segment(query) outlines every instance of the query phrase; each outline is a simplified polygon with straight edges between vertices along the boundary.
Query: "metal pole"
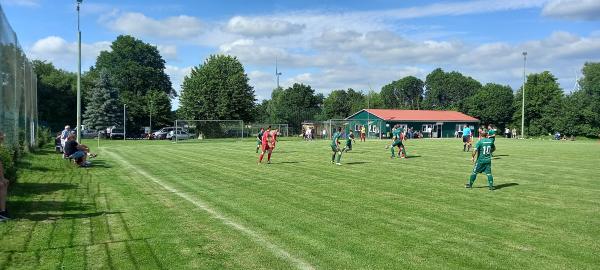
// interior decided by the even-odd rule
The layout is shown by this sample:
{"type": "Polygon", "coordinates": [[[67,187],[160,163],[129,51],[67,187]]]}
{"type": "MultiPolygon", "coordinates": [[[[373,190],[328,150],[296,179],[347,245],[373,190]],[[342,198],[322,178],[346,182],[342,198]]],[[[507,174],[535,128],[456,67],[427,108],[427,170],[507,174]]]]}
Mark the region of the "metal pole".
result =
{"type": "Polygon", "coordinates": [[[243,141],[244,135],[244,123],[242,119],[241,124],[241,128],[242,134],[241,137],[243,141]]]}
{"type": "Polygon", "coordinates": [[[78,62],[77,85],[77,137],[77,141],[80,142],[81,136],[81,41],[80,18],[80,7],[81,1],[79,0],[77,2],[77,18],[78,40],[78,62]]]}
{"type": "Polygon", "coordinates": [[[522,54],[524,58],[523,78],[522,97],[522,124],[521,126],[522,138],[525,138],[525,131],[524,126],[525,112],[524,107],[525,109],[525,94],[526,74],[526,60],[527,52],[523,52],[522,54]]]}
{"type": "Polygon", "coordinates": [[[126,135],[126,104],[123,104],[123,132],[124,136],[123,140],[125,141],[126,135]]]}

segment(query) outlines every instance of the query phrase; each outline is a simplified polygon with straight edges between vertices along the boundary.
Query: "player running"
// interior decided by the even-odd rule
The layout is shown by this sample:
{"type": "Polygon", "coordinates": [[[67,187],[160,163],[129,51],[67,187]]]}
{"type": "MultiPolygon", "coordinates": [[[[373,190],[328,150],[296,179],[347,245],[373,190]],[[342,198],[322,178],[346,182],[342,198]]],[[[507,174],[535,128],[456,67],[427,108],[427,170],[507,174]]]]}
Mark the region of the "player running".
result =
{"type": "Polygon", "coordinates": [[[257,135],[257,143],[256,148],[256,152],[257,154],[261,146],[263,133],[264,133],[264,128],[261,127],[260,130],[257,135]]]}
{"type": "Polygon", "coordinates": [[[345,145],[343,149],[342,148],[342,152],[347,152],[352,150],[352,143],[355,143],[355,139],[354,135],[352,131],[351,130],[347,136],[345,145]]]}
{"type": "Polygon", "coordinates": [[[491,168],[491,155],[492,149],[494,145],[491,139],[488,138],[485,130],[481,133],[483,138],[476,143],[474,151],[473,150],[471,161],[475,164],[471,175],[469,181],[465,186],[465,188],[471,188],[476,178],[478,173],[485,173],[487,176],[489,190],[494,190],[493,179],[491,168]],[[477,156],[477,159],[474,158],[477,156]]]}
{"type": "Polygon", "coordinates": [[[395,125],[392,131],[392,137],[393,141],[391,145],[391,158],[395,158],[396,157],[394,149],[394,147],[398,146],[398,156],[401,158],[406,158],[406,154],[405,149],[403,145],[404,135],[403,137],[404,132],[403,128],[398,124],[396,125],[395,125]]]}
{"type": "Polygon", "coordinates": [[[270,147],[269,138],[271,137],[270,135],[271,127],[270,125],[264,133],[263,131],[263,137],[262,135],[261,141],[262,151],[259,158],[258,164],[261,164],[265,153],[268,153],[268,158],[267,163],[270,164],[270,160],[272,152],[272,150],[270,147]]]}
{"type": "Polygon", "coordinates": [[[342,152],[339,147],[340,141],[339,143],[339,139],[341,136],[341,127],[338,127],[337,131],[333,134],[332,138],[331,147],[333,153],[332,154],[332,158],[331,163],[335,163],[337,165],[341,165],[340,161],[342,153],[342,152]],[[336,160],[336,156],[337,154],[337,158],[336,160]]]}
{"type": "Polygon", "coordinates": [[[468,126],[465,125],[464,129],[463,127],[463,151],[471,151],[472,145],[472,133],[471,129],[468,126]]]}

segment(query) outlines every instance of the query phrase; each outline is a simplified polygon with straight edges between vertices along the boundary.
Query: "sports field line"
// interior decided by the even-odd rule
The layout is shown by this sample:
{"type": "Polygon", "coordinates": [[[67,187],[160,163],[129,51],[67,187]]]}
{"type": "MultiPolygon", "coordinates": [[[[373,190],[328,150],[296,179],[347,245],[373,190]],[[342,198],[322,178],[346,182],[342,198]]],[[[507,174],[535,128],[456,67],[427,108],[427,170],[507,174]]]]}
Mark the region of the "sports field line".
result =
{"type": "Polygon", "coordinates": [[[273,243],[272,243],[258,233],[245,226],[230,219],[212,208],[202,201],[192,197],[164,183],[149,173],[142,169],[131,164],[116,153],[109,151],[104,152],[111,156],[115,159],[114,160],[128,167],[132,168],[134,172],[138,173],[157,184],[166,190],[193,204],[200,209],[208,213],[214,218],[221,220],[224,224],[229,226],[250,237],[255,242],[263,246],[278,256],[294,264],[299,269],[315,269],[314,267],[302,259],[292,255],[284,249],[273,243]]]}

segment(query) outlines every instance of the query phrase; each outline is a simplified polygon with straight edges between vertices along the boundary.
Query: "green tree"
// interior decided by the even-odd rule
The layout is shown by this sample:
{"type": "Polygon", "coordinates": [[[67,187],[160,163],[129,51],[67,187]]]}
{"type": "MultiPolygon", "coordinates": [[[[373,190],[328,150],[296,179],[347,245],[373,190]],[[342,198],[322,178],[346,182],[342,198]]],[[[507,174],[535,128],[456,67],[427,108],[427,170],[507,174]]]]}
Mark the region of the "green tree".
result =
{"type": "Polygon", "coordinates": [[[326,119],[342,119],[346,117],[350,113],[351,105],[348,98],[348,95],[345,90],[334,90],[324,99],[323,106],[323,114],[326,119]]]}
{"type": "Polygon", "coordinates": [[[275,122],[285,123],[289,124],[293,131],[299,131],[302,122],[308,120],[315,120],[317,116],[321,113],[321,108],[324,98],[322,94],[315,94],[315,91],[310,86],[296,83],[293,86],[286,89],[275,89],[272,94],[267,111],[271,115],[271,119],[275,122]]]}
{"type": "Polygon", "coordinates": [[[440,68],[437,68],[430,73],[426,78],[425,85],[425,97],[424,102],[426,106],[432,109],[447,110],[457,110],[462,108],[466,99],[474,94],[477,90],[481,88],[481,83],[470,77],[466,77],[460,73],[455,71],[447,73],[440,68]]]}
{"type": "Polygon", "coordinates": [[[102,51],[97,58],[96,63],[90,70],[88,76],[93,79],[99,78],[99,70],[106,69],[111,76],[112,83],[119,91],[119,95],[123,103],[127,104],[127,129],[134,131],[140,128],[144,123],[148,123],[150,117],[146,112],[147,103],[146,94],[151,90],[157,90],[165,93],[171,98],[176,96],[176,93],[172,87],[169,77],[165,72],[165,62],[156,47],[131,36],[125,35],[119,35],[111,45],[111,51],[102,51]]]}
{"type": "Polygon", "coordinates": [[[354,89],[350,88],[347,91],[347,97],[348,101],[350,104],[350,109],[346,117],[358,111],[367,107],[367,103],[365,93],[364,95],[362,91],[355,91],[354,89]]]}
{"type": "Polygon", "coordinates": [[[116,88],[112,86],[109,74],[107,70],[104,69],[99,72],[99,77],[95,82],[95,86],[89,91],[88,100],[85,111],[83,115],[83,123],[87,128],[95,130],[102,130],[108,127],[120,125],[122,122],[122,116],[118,96],[118,92],[116,88]]]}
{"type": "Polygon", "coordinates": [[[424,85],[423,81],[413,76],[407,76],[382,87],[381,94],[386,108],[395,109],[419,109],[423,98],[423,91],[424,85]]]}
{"type": "MultiPolygon", "coordinates": [[[[525,86],[525,129],[526,135],[534,136],[550,134],[557,131],[561,125],[560,121],[562,112],[563,92],[558,83],[556,77],[547,71],[541,73],[531,74],[527,76],[527,80],[525,86]]],[[[522,88],[520,88],[515,97],[515,113],[513,119],[513,123],[520,128],[521,119],[522,97],[522,88]]]]}
{"type": "Polygon", "coordinates": [[[253,89],[248,83],[249,79],[244,72],[244,68],[237,58],[231,56],[217,55],[211,55],[203,64],[193,68],[190,75],[185,77],[182,87],[182,92],[180,100],[182,115],[189,119],[240,119],[246,121],[252,121],[255,98],[253,89]]]}
{"type": "Polygon", "coordinates": [[[67,124],[74,125],[76,121],[76,74],[58,69],[52,63],[36,60],[32,64],[37,77],[38,103],[38,117],[41,123],[45,123],[54,131],[59,131],[67,124]]]}
{"type": "Polygon", "coordinates": [[[498,84],[488,83],[480,89],[472,96],[468,98],[463,107],[464,112],[479,119],[482,124],[494,124],[501,128],[503,128],[512,121],[514,111],[513,90],[508,86],[503,86],[498,84]]]}
{"type": "Polygon", "coordinates": [[[579,80],[580,90],[576,91],[565,97],[563,107],[563,112],[560,119],[561,120],[558,131],[568,135],[580,135],[592,137],[596,137],[600,135],[600,63],[585,63],[582,71],[584,76],[579,80]]]}
{"type": "Polygon", "coordinates": [[[363,108],[378,109],[382,109],[386,108],[381,94],[372,90],[370,90],[365,97],[365,102],[366,106],[363,108]]]}
{"type": "Polygon", "coordinates": [[[156,90],[150,90],[146,96],[146,104],[145,111],[152,120],[151,127],[161,127],[173,124],[173,120],[174,120],[172,116],[170,99],[166,93],[162,91],[156,90]]]}

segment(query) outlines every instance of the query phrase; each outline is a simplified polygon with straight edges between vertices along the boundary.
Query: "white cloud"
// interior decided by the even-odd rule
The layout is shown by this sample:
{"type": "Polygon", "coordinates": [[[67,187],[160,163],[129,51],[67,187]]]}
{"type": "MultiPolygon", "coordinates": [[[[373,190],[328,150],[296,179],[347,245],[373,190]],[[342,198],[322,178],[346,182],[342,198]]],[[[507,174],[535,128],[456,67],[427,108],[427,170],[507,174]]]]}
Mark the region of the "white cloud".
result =
{"type": "Polygon", "coordinates": [[[38,0],[3,0],[0,3],[3,5],[22,6],[25,7],[40,7],[40,1],[38,0]]]}
{"type": "Polygon", "coordinates": [[[552,0],[543,7],[542,14],[545,16],[559,18],[563,19],[580,20],[600,20],[600,1],[596,0],[552,0]]]}
{"type": "Polygon", "coordinates": [[[306,26],[302,24],[292,23],[284,20],[265,18],[254,18],[235,16],[229,20],[225,28],[227,31],[247,36],[258,37],[264,37],[281,36],[300,33],[306,26]]]}
{"type": "Polygon", "coordinates": [[[128,12],[116,15],[116,18],[102,18],[103,22],[112,30],[122,33],[153,38],[167,38],[188,39],[197,38],[203,30],[202,24],[198,18],[189,16],[182,15],[170,17],[160,20],[148,17],[141,13],[128,12]]]}
{"type": "Polygon", "coordinates": [[[157,49],[158,49],[162,57],[167,61],[174,61],[178,60],[177,46],[175,45],[157,45],[157,49]]]}
{"type": "MultiPolygon", "coordinates": [[[[46,60],[50,61],[59,67],[68,70],[75,70],[77,65],[78,46],[76,42],[68,42],[63,38],[56,36],[50,36],[36,41],[28,51],[28,56],[32,59],[46,60]]],[[[110,42],[106,41],[99,41],[101,42],[89,43],[82,43],[82,69],[86,69],[94,63],[96,58],[102,50],[110,50],[110,42]]]]}

